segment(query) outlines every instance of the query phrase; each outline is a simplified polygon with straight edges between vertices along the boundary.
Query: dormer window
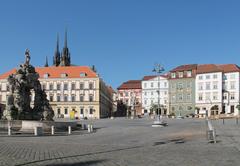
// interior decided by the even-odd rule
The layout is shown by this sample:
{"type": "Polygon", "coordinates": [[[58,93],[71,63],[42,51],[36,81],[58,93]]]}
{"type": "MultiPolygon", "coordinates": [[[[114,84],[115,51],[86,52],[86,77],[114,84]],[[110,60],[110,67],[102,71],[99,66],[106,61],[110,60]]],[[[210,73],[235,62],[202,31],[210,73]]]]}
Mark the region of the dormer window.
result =
{"type": "Polygon", "coordinates": [[[171,73],[171,78],[176,78],[176,73],[171,73]]]}
{"type": "Polygon", "coordinates": [[[46,72],[43,76],[45,79],[49,77],[50,75],[47,73],[46,72]]]}
{"type": "Polygon", "coordinates": [[[179,78],[183,78],[183,72],[178,72],[179,78]]]}
{"type": "Polygon", "coordinates": [[[86,73],[82,72],[81,74],[80,72],[80,77],[86,77],[88,75],[86,73]]]}
{"type": "Polygon", "coordinates": [[[64,78],[68,76],[66,73],[62,73],[61,76],[61,78],[64,78]]]}
{"type": "Polygon", "coordinates": [[[187,71],[187,77],[192,77],[192,71],[187,71]]]}

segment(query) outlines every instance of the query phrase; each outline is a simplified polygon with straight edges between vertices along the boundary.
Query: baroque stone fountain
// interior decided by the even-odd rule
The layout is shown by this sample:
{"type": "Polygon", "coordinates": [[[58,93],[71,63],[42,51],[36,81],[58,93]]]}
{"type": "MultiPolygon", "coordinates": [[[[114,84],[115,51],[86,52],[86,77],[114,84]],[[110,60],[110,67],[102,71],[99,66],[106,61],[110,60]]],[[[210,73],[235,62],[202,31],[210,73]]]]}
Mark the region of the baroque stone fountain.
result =
{"type": "Polygon", "coordinates": [[[13,74],[8,77],[9,93],[6,105],[6,109],[4,113],[4,117],[9,120],[39,120],[44,121],[42,120],[52,121],[54,116],[54,112],[48,101],[47,96],[45,92],[41,87],[39,79],[39,74],[36,72],[34,67],[30,63],[30,53],[28,49],[26,49],[25,54],[25,63],[20,65],[15,74],[13,74]],[[31,106],[31,98],[33,93],[34,95],[34,103],[32,108],[31,106]]]}
{"type": "Polygon", "coordinates": [[[50,130],[51,126],[60,127],[73,126],[77,124],[73,124],[56,122],[53,121],[54,113],[53,109],[49,103],[49,101],[45,92],[42,88],[39,79],[39,74],[36,72],[34,67],[30,63],[30,51],[26,48],[25,55],[25,63],[20,65],[16,72],[8,77],[9,94],[8,95],[6,105],[6,110],[4,111],[3,118],[4,119],[12,122],[12,124],[17,121],[17,122],[21,121],[21,131],[32,131],[36,127],[43,127],[44,130],[50,130]],[[32,95],[35,98],[32,102],[32,95]]]}

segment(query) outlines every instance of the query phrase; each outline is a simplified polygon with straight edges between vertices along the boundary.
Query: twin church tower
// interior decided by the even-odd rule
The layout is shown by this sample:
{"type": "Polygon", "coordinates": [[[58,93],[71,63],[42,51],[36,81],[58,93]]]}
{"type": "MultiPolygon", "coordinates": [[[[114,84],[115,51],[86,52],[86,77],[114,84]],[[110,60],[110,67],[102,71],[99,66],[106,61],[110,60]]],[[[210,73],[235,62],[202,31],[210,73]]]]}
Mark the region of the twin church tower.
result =
{"type": "MultiPolygon", "coordinates": [[[[56,48],[54,53],[53,62],[53,66],[71,66],[71,58],[69,50],[67,44],[67,31],[65,31],[65,35],[64,46],[62,52],[63,53],[60,53],[59,48],[59,35],[57,35],[57,43],[56,48]]],[[[46,62],[45,67],[48,67],[48,62],[46,58],[46,62]]]]}

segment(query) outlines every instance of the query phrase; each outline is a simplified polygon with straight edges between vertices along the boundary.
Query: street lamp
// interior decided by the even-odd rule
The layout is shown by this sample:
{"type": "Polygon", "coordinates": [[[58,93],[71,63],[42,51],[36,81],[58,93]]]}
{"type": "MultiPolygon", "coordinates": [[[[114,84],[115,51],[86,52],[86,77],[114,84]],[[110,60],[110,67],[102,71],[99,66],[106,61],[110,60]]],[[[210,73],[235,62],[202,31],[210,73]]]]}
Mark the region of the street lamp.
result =
{"type": "Polygon", "coordinates": [[[160,111],[159,113],[160,109],[160,75],[164,70],[163,66],[160,64],[155,64],[154,69],[152,71],[156,73],[158,78],[158,91],[157,89],[158,95],[158,112],[157,110],[158,114],[158,121],[160,121],[160,111]]]}

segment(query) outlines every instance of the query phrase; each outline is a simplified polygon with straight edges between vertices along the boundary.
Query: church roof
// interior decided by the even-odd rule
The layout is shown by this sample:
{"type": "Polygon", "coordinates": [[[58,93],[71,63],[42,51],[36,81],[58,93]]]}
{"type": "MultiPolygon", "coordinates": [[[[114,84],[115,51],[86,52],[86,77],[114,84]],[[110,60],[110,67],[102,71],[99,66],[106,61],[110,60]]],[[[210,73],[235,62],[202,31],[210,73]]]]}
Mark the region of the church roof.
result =
{"type": "MultiPolygon", "coordinates": [[[[86,66],[60,66],[58,67],[52,66],[50,67],[36,67],[35,69],[38,74],[39,74],[40,78],[44,78],[45,74],[49,75],[48,76],[48,78],[62,78],[62,75],[65,74],[66,78],[97,78],[98,76],[90,67],[86,66]]],[[[0,75],[0,79],[7,79],[8,76],[15,73],[16,71],[16,69],[12,69],[12,70],[0,75]]]]}

